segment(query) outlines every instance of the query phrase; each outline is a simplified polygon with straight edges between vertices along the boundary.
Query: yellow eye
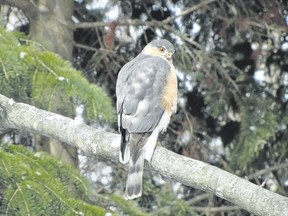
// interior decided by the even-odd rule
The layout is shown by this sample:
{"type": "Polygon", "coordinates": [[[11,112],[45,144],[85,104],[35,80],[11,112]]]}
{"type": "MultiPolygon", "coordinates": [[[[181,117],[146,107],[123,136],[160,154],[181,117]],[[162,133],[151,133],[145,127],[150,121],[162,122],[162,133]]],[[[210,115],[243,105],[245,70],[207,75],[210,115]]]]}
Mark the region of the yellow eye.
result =
{"type": "Polygon", "coordinates": [[[160,52],[164,52],[165,50],[165,48],[163,47],[161,47],[159,48],[160,52]]]}

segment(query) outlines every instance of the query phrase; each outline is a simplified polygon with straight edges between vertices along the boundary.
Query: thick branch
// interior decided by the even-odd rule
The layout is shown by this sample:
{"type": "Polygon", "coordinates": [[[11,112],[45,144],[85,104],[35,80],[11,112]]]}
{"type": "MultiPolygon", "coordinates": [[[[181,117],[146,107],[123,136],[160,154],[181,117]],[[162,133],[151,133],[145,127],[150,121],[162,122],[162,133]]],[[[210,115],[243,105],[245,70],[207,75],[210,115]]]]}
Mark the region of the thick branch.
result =
{"type": "MultiPolygon", "coordinates": [[[[155,170],[165,177],[179,182],[185,185],[197,188],[212,193],[237,205],[257,215],[270,216],[274,216],[288,215],[288,198],[282,196],[262,188],[244,179],[238,177],[218,168],[202,162],[193,159],[178,155],[162,147],[157,147],[151,162],[150,166],[155,170]]],[[[11,129],[19,129],[42,134],[57,139],[74,146],[86,153],[104,157],[110,160],[118,160],[119,135],[105,132],[100,132],[93,128],[57,114],[41,110],[31,106],[21,103],[16,103],[4,96],[0,95],[0,131],[11,129]]]]}

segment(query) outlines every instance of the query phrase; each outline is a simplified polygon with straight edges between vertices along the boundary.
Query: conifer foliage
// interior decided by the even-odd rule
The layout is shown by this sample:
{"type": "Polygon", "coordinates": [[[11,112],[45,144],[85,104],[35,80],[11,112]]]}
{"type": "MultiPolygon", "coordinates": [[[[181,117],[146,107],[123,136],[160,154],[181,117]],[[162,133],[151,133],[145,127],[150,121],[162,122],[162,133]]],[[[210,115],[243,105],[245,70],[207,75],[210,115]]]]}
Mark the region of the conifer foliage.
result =
{"type": "Polygon", "coordinates": [[[74,69],[69,62],[64,60],[56,54],[45,50],[37,43],[27,40],[22,34],[7,32],[1,28],[0,31],[0,85],[0,92],[5,95],[12,98],[17,101],[36,104],[39,107],[51,111],[57,112],[59,109],[64,110],[67,116],[74,116],[76,105],[85,104],[85,114],[86,120],[94,122],[98,120],[109,122],[113,121],[114,117],[114,109],[112,108],[111,101],[104,91],[95,84],[90,84],[88,80],[83,76],[81,72],[74,69]]]}
{"type": "Polygon", "coordinates": [[[105,215],[106,209],[92,205],[84,201],[88,199],[88,186],[84,179],[76,169],[65,165],[59,161],[54,159],[46,153],[33,153],[22,146],[10,145],[0,148],[0,156],[1,160],[0,165],[0,187],[5,191],[0,191],[1,197],[4,196],[0,206],[0,215],[10,216],[11,215],[96,215],[98,216],[105,215]]]}

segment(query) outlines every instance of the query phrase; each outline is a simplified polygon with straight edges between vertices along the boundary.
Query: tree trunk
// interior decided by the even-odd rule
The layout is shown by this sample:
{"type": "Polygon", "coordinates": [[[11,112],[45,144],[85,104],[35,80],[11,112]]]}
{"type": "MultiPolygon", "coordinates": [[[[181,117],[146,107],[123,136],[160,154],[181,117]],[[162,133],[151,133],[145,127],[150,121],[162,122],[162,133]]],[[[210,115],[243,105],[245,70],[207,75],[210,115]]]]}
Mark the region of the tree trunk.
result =
{"type": "MultiPolygon", "coordinates": [[[[40,43],[49,50],[59,54],[64,58],[70,61],[72,60],[73,38],[73,28],[72,17],[74,6],[73,0],[40,0],[37,6],[39,11],[37,19],[30,19],[30,34],[31,39],[40,43]]],[[[36,136],[36,150],[44,150],[48,148],[50,153],[65,162],[70,164],[74,166],[78,166],[77,152],[76,148],[69,146],[64,143],[61,144],[59,140],[51,139],[41,136],[36,136]]],[[[64,114],[62,113],[65,111],[61,111],[61,101],[59,101],[60,113],[64,114]]]]}
{"type": "MultiPolygon", "coordinates": [[[[21,0],[0,0],[0,4],[5,4],[16,7],[22,10],[27,17],[30,23],[29,27],[30,27],[29,35],[31,39],[43,45],[45,49],[47,49],[58,54],[67,60],[72,61],[73,41],[73,27],[72,16],[74,8],[74,0],[41,0],[37,1],[21,0]]],[[[77,152],[76,148],[67,145],[56,140],[38,135],[36,135],[36,150],[48,151],[53,155],[65,162],[77,167],[78,163],[77,152]]],[[[61,109],[62,106],[61,101],[53,101],[59,104],[56,110],[51,110],[63,114],[64,114],[64,110],[61,109]]]]}
{"type": "Polygon", "coordinates": [[[38,15],[36,19],[30,19],[30,35],[32,39],[40,43],[49,50],[59,54],[64,58],[70,61],[72,60],[73,38],[73,27],[72,18],[74,7],[74,0],[40,0],[37,5],[38,11],[38,15]]]}

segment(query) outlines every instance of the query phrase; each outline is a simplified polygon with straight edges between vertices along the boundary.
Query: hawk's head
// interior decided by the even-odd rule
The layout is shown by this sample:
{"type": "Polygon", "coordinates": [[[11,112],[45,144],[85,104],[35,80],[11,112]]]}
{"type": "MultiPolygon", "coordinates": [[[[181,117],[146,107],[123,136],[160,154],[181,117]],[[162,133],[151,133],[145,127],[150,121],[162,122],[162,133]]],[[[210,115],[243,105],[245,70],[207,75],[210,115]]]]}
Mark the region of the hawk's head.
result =
{"type": "Polygon", "coordinates": [[[172,43],[167,40],[163,39],[157,39],[159,40],[154,40],[145,46],[145,47],[142,52],[143,54],[148,55],[155,56],[159,56],[164,58],[170,61],[172,60],[172,56],[175,51],[175,49],[172,43]]]}

